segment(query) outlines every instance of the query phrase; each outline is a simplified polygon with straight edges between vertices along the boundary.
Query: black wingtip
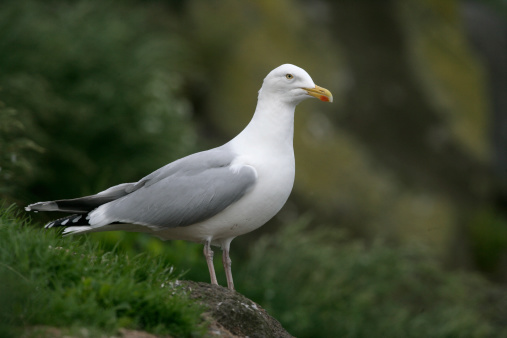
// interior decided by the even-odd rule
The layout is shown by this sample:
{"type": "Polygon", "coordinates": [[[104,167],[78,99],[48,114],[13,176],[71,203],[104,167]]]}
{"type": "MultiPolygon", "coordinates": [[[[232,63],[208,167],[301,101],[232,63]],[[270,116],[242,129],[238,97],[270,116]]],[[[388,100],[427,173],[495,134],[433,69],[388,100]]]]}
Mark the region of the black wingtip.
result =
{"type": "Polygon", "coordinates": [[[47,229],[55,227],[59,227],[80,226],[85,226],[90,225],[86,216],[87,215],[79,214],[72,214],[74,215],[67,216],[53,221],[48,223],[43,227],[47,229]]]}

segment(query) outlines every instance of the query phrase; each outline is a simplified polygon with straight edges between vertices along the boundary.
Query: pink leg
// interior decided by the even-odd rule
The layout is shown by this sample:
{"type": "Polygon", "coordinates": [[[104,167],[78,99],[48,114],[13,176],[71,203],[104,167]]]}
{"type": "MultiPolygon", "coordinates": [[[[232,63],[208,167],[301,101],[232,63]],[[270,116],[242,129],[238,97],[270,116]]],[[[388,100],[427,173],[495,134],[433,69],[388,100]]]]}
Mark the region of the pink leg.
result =
{"type": "Polygon", "coordinates": [[[233,290],[234,290],[234,286],[231,267],[231,260],[229,256],[229,253],[230,241],[225,241],[227,242],[222,243],[222,249],[223,251],[222,256],[222,260],[226,276],[227,281],[228,289],[233,290]]]}
{"type": "Polygon", "coordinates": [[[211,251],[211,246],[210,241],[206,241],[204,245],[204,249],[203,251],[205,256],[209,271],[211,280],[211,284],[218,285],[214,268],[213,261],[213,256],[214,254],[212,250],[211,251]]]}
{"type": "Polygon", "coordinates": [[[226,275],[227,281],[228,289],[233,290],[234,290],[234,286],[231,268],[231,260],[229,256],[229,250],[223,250],[223,254],[222,259],[226,275]]]}

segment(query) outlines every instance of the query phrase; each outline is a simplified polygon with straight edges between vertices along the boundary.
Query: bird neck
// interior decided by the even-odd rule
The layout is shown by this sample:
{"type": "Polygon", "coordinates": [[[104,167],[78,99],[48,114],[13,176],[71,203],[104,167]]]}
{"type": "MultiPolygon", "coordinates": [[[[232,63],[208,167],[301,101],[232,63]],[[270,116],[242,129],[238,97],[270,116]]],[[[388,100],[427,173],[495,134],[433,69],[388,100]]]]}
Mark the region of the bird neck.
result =
{"type": "Polygon", "coordinates": [[[270,148],[285,149],[293,147],[294,117],[295,105],[277,100],[269,100],[269,98],[259,99],[253,118],[246,127],[233,141],[258,148],[270,148]]]}

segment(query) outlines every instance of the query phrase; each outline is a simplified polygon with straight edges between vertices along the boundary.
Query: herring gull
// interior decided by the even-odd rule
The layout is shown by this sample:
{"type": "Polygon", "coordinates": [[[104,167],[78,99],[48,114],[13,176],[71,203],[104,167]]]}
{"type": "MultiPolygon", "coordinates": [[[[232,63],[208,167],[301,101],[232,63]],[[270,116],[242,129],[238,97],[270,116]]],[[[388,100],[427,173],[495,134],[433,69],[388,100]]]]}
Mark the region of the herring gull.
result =
{"type": "Polygon", "coordinates": [[[170,163],[136,182],[120,184],[94,195],[78,198],[35,203],[26,207],[26,211],[58,211],[73,214],[51,222],[44,227],[64,227],[63,235],[118,230],[149,233],[165,240],[180,239],[204,244],[204,252],[212,284],[217,284],[213,263],[212,245],[221,247],[228,288],[234,290],[229,253],[230,243],[235,237],[257,229],[277,214],[287,200],[293,187],[295,172],[295,163],[293,146],[294,114],[296,105],[306,99],[313,97],[332,103],[332,94],[326,89],[316,86],[306,71],[294,65],[284,64],[271,71],[266,77],[258,94],[257,106],[253,117],[245,129],[229,142],[217,148],[193,154],[170,163]]]}

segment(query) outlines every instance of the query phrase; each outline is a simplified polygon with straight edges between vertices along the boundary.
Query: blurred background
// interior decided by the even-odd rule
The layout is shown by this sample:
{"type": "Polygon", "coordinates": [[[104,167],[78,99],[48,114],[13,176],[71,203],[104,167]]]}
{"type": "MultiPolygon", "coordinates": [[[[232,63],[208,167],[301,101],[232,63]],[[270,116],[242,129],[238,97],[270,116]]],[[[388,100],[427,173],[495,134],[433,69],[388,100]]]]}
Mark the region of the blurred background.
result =
{"type": "MultiPolygon", "coordinates": [[[[184,155],[221,145],[237,134],[251,120],[261,82],[270,70],[284,63],[293,63],[308,71],[315,83],[332,91],[335,101],[332,105],[308,100],[297,107],[295,129],[296,177],[293,195],[277,217],[255,232],[233,240],[231,252],[237,289],[263,306],[297,337],[373,336],[507,336],[507,53],[507,0],[407,0],[366,1],[308,0],[253,1],[215,0],[63,1],[3,0],[0,4],[0,197],[6,205],[14,202],[21,207],[37,201],[76,197],[95,193],[118,183],[136,181],[154,170],[184,155]]],[[[177,241],[169,242],[135,234],[106,233],[90,236],[107,247],[118,245],[132,253],[147,251],[166,258],[189,279],[208,282],[209,277],[200,245],[177,241]]],[[[219,258],[215,261],[220,284],[226,284],[219,258]]],[[[41,225],[55,215],[32,215],[41,225]]]]}

